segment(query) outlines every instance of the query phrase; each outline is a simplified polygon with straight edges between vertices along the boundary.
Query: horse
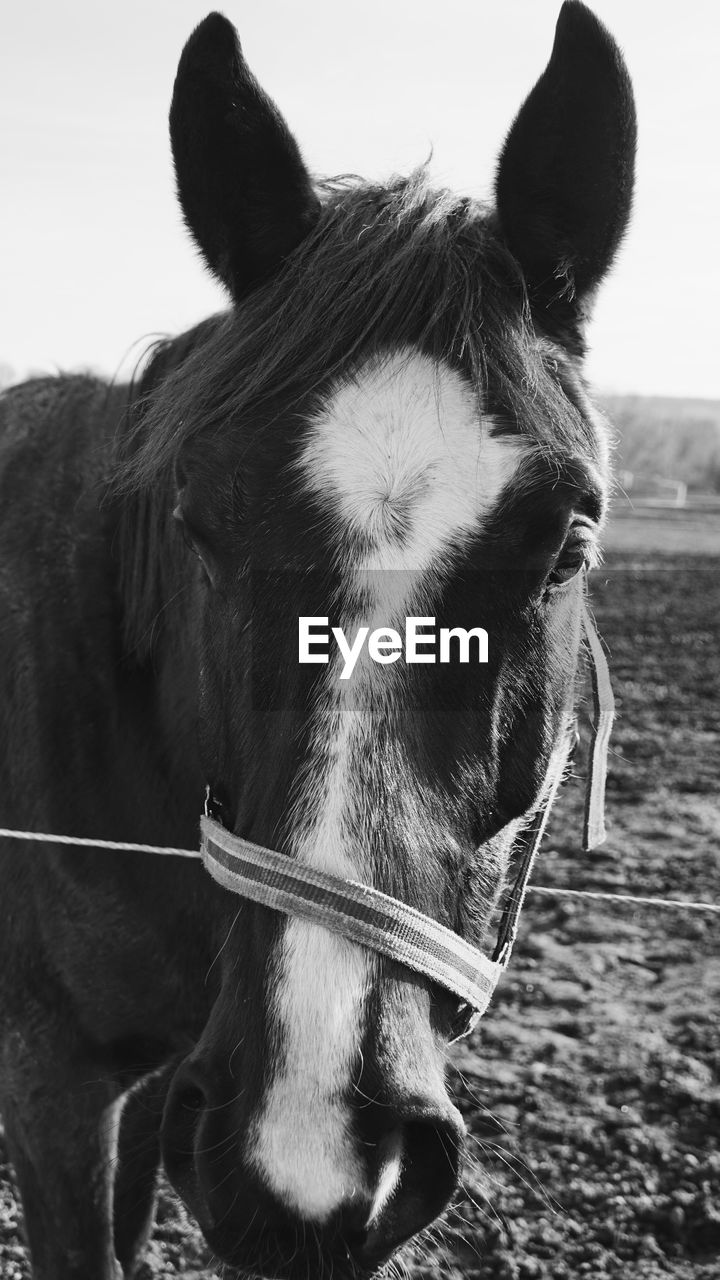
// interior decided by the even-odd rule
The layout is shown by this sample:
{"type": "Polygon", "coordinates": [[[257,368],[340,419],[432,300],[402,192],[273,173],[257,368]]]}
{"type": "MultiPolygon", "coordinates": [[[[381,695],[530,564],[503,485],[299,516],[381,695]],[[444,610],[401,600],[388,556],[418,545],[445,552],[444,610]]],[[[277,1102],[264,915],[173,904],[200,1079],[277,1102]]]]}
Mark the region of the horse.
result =
{"type": "MultiPolygon", "coordinates": [[[[434,189],[425,168],[385,183],[312,177],[286,121],[250,72],[231,22],[213,12],[191,34],[180,58],[169,117],[179,203],[196,247],[229,294],[228,310],[155,347],[129,385],[74,374],[32,379],[3,394],[0,446],[3,721],[0,781],[3,825],[71,837],[196,849],[204,793],[228,834],[273,850],[290,866],[372,887],[482,947],[529,823],[568,752],[578,680],[585,569],[596,561],[610,483],[609,426],[592,404],[582,372],[587,327],[596,291],[611,265],[630,218],[636,130],[631,80],[614,39],[582,2],[567,0],[559,15],[550,61],[511,125],[499,158],[492,204],[434,189]],[[487,633],[486,661],[404,660],[386,636],[408,618],[487,633]],[[387,630],[379,662],[361,654],[345,683],[338,654],[299,662],[298,620],[387,630]]],[[[440,983],[317,923],[235,896],[190,858],[2,840],[0,1101],[36,1280],[129,1280],[148,1240],[160,1163],[221,1263],[261,1277],[368,1277],[445,1209],[459,1184],[464,1123],[447,1090],[446,1065],[458,1004],[440,983]]]]}

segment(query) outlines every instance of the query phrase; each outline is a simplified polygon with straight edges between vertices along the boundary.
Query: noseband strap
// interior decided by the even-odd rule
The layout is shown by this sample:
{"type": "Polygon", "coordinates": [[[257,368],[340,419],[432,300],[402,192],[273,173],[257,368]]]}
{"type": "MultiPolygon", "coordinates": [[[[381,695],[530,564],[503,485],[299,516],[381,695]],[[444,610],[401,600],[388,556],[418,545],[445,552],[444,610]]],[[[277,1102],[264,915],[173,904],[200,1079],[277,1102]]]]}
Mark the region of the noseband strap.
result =
{"type": "MultiPolygon", "coordinates": [[[[242,897],[291,916],[305,919],[374,951],[430,979],[454,995],[460,1003],[460,1036],[468,1033],[488,1006],[498,980],[510,957],[528,881],[566,764],[563,756],[546,781],[541,803],[521,837],[520,869],[501,916],[497,943],[492,958],[434,919],[368,885],[340,878],[232,834],[208,812],[201,820],[201,854],[206,869],[219,884],[242,897]]],[[[590,658],[595,714],[590,766],[587,785],[584,842],[587,849],[605,839],[603,815],[607,749],[614,707],[606,658],[588,609],[583,612],[584,637],[590,658]]]]}
{"type": "Polygon", "coordinates": [[[384,955],[420,973],[453,992],[462,1001],[481,1013],[487,1006],[502,968],[451,930],[413,908],[369,886],[330,875],[277,852],[256,845],[232,835],[213,818],[201,818],[203,860],[212,877],[232,891],[264,905],[310,921],[384,955]]]}

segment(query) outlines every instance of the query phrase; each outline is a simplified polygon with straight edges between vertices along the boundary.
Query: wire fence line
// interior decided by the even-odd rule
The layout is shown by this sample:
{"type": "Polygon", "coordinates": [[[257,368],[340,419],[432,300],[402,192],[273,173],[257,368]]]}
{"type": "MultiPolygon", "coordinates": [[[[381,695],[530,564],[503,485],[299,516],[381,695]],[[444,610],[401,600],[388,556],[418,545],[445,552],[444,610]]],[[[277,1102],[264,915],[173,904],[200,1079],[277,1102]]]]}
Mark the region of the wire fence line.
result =
{"type": "MultiPolygon", "coordinates": [[[[75,837],[0,827],[0,837],[22,841],[105,849],[119,851],[138,852],[197,859],[201,856],[199,851],[176,847],[82,837],[75,837]]],[[[674,899],[586,890],[567,889],[530,884],[526,887],[528,893],[577,899],[610,901],[616,903],[707,912],[720,915],[720,904],[674,899]]]]}
{"type": "Polygon", "coordinates": [[[102,848],[121,851],[140,852],[199,859],[200,851],[175,847],[93,838],[69,836],[12,829],[0,827],[0,837],[33,842],[79,846],[91,848],[102,848]]]}
{"type": "Polygon", "coordinates": [[[649,905],[657,907],[678,908],[720,914],[720,904],[716,904],[678,899],[671,899],[596,891],[584,891],[529,884],[527,892],[565,897],[601,900],[640,905],[649,905]]]}

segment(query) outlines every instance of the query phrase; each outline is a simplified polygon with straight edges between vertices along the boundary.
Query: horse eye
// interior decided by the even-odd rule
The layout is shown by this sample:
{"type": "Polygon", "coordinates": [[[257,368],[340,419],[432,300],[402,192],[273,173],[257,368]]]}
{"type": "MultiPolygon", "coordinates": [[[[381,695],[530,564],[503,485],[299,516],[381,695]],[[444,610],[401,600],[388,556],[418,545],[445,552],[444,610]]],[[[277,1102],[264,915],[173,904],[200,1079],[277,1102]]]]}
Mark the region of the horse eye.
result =
{"type": "Polygon", "coordinates": [[[199,553],[195,545],[179,506],[179,503],[172,513],[173,518],[176,523],[185,546],[194,554],[199,558],[199,553]]]}
{"type": "Polygon", "coordinates": [[[588,567],[590,560],[590,549],[584,540],[574,540],[567,542],[547,579],[547,586],[562,586],[570,582],[583,570],[588,567]]]}
{"type": "Polygon", "coordinates": [[[190,531],[184,518],[179,504],[172,512],[172,516],[179,528],[180,534],[187,548],[200,562],[209,581],[212,583],[212,576],[209,570],[205,557],[199,548],[190,531]]]}

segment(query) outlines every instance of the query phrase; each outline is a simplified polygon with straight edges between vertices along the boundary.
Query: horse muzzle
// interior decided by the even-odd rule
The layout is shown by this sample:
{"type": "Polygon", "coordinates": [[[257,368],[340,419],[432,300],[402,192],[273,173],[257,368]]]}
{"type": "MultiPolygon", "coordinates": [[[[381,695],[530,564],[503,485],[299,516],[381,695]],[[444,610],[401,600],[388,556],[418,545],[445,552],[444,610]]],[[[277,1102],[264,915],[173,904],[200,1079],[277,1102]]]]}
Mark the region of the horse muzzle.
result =
{"type": "Polygon", "coordinates": [[[235,1086],[223,1088],[200,1061],[191,1059],[182,1064],[171,1083],[161,1128],[163,1160],[169,1179],[200,1226],[212,1250],[226,1264],[277,1280],[306,1280],[307,1275],[358,1278],[371,1274],[404,1242],[428,1225],[443,1211],[457,1187],[464,1134],[463,1120],[447,1099],[409,1095],[404,1099],[368,1101],[364,1096],[348,1109],[345,1141],[351,1149],[352,1165],[360,1177],[337,1187],[333,1210],[320,1216],[308,1216],[267,1185],[252,1158],[252,1119],[243,1113],[243,1098],[235,1086]]]}

